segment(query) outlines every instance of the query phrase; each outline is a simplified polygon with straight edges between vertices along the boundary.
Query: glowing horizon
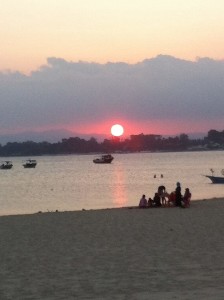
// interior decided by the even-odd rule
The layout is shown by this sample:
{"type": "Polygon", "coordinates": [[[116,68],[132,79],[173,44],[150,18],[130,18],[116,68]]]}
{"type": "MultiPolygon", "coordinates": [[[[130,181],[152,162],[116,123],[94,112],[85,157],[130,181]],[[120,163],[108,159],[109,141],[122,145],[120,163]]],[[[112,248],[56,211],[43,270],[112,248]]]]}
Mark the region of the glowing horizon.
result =
{"type": "Polygon", "coordinates": [[[122,139],[134,134],[148,134],[171,135],[194,132],[207,132],[211,129],[223,130],[223,100],[224,88],[221,80],[224,73],[224,44],[223,35],[224,21],[223,16],[224,0],[169,0],[121,0],[117,1],[93,0],[11,0],[1,2],[1,21],[0,32],[1,44],[0,59],[1,91],[0,134],[14,134],[27,131],[40,132],[54,130],[69,130],[77,134],[98,134],[111,135],[110,129],[113,124],[121,124],[126,129],[122,139]]]}
{"type": "MultiPolygon", "coordinates": [[[[193,124],[194,131],[189,128],[189,123],[184,124],[175,122],[167,121],[165,123],[160,121],[156,122],[151,122],[145,123],[125,121],[120,121],[120,122],[124,128],[124,132],[122,135],[122,139],[128,139],[131,135],[148,134],[166,136],[177,136],[181,134],[207,133],[208,131],[213,129],[219,131],[224,130],[222,125],[214,127],[211,122],[206,122],[206,121],[202,124],[193,124]]],[[[71,124],[67,125],[41,127],[37,128],[30,128],[29,131],[25,128],[10,130],[4,132],[0,130],[0,135],[20,134],[30,132],[36,133],[40,133],[55,131],[60,131],[67,130],[72,133],[76,136],[88,135],[93,137],[102,136],[108,139],[112,138],[111,127],[114,123],[114,122],[109,121],[101,123],[82,126],[71,126],[71,124]]]]}

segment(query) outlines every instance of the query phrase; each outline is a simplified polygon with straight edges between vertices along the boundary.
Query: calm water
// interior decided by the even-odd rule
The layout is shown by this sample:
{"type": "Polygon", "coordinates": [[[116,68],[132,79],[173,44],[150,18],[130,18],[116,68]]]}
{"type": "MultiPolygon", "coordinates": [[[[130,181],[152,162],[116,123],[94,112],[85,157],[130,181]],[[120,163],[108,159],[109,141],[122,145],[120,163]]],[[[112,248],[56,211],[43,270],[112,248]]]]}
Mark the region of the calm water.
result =
{"type": "Polygon", "coordinates": [[[86,209],[107,208],[137,205],[142,194],[145,193],[147,197],[152,197],[158,186],[162,184],[166,186],[169,193],[174,190],[177,181],[181,182],[183,192],[186,187],[189,187],[192,193],[193,200],[200,199],[218,197],[224,197],[224,185],[215,185],[210,183],[210,180],[201,174],[210,174],[210,167],[216,171],[215,175],[220,175],[220,171],[224,166],[224,151],[213,151],[211,152],[154,153],[124,154],[114,154],[115,159],[111,165],[99,165],[92,162],[94,155],[50,156],[45,156],[35,157],[39,163],[35,169],[23,169],[22,164],[23,158],[19,157],[7,158],[13,161],[13,169],[9,170],[0,170],[0,184],[1,188],[0,205],[0,215],[32,213],[40,211],[65,211],[86,209]],[[163,179],[159,176],[163,174],[163,179]]]}

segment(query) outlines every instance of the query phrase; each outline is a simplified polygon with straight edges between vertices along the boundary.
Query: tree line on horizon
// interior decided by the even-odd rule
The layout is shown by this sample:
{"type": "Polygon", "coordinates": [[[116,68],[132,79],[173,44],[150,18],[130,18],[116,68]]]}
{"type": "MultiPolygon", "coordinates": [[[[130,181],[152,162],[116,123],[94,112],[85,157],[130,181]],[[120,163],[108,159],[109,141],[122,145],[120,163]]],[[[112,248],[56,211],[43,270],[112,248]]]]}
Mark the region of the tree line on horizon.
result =
{"type": "Polygon", "coordinates": [[[174,137],[163,137],[162,135],[146,134],[130,135],[130,138],[123,140],[119,138],[106,139],[102,142],[98,142],[94,136],[87,140],[77,137],[71,137],[66,139],[62,139],[60,142],[54,143],[50,143],[45,141],[41,142],[25,141],[27,142],[9,142],[3,146],[0,143],[0,156],[28,156],[51,155],[81,154],[96,153],[133,152],[149,151],[153,152],[160,151],[178,151],[211,150],[224,150],[224,131],[218,131],[213,129],[208,132],[208,135],[201,139],[190,139],[188,135],[184,133],[174,137]]]}

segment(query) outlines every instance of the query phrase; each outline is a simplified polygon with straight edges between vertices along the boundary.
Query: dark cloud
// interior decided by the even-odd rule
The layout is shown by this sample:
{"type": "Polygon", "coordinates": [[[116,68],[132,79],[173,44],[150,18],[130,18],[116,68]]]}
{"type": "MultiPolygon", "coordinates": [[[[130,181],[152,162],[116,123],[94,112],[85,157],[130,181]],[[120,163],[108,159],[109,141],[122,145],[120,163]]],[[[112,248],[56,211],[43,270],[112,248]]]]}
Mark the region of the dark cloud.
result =
{"type": "Polygon", "coordinates": [[[221,122],[224,106],[223,96],[224,92],[224,61],[218,61],[207,58],[201,58],[194,62],[179,59],[169,56],[161,55],[133,65],[122,63],[112,63],[102,64],[82,62],[68,62],[63,59],[51,57],[47,59],[47,64],[36,71],[27,76],[18,72],[0,73],[0,101],[1,105],[0,116],[0,130],[15,130],[19,128],[30,129],[45,127],[62,127],[71,124],[74,128],[82,124],[90,124],[97,121],[101,122],[113,116],[135,121],[154,120],[172,120],[201,121],[208,119],[216,125],[217,121],[221,122]]]}

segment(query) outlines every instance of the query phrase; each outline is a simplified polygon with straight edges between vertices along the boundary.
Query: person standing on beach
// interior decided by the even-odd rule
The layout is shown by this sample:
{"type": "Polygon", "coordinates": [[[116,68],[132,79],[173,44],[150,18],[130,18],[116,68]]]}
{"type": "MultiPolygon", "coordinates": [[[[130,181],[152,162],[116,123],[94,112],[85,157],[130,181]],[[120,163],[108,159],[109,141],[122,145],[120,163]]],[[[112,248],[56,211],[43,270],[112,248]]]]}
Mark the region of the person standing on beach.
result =
{"type": "Polygon", "coordinates": [[[183,207],[190,207],[191,193],[188,187],[187,189],[186,187],[185,192],[183,197],[183,201],[182,204],[183,202],[183,207]]]}
{"type": "Polygon", "coordinates": [[[182,196],[181,191],[181,186],[179,182],[176,183],[175,198],[176,198],[175,201],[175,205],[181,207],[182,196]]]}
{"type": "Polygon", "coordinates": [[[161,204],[164,205],[166,201],[165,196],[166,190],[165,186],[162,185],[158,187],[158,193],[160,197],[161,201],[161,204]]]}

